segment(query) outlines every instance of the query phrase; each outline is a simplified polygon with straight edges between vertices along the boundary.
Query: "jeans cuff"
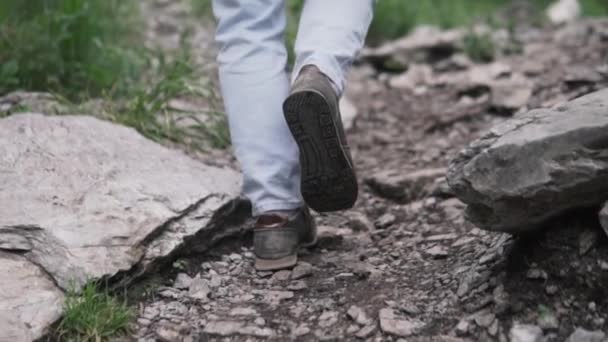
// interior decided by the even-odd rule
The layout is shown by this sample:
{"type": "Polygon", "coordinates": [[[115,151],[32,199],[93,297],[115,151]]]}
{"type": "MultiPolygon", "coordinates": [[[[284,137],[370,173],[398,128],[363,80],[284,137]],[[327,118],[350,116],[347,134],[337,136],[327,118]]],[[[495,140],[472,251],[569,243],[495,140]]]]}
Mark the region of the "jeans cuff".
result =
{"type": "Polygon", "coordinates": [[[294,83],[302,68],[308,65],[314,65],[324,74],[330,79],[335,90],[340,98],[342,94],[345,86],[344,72],[333,56],[318,54],[314,54],[297,60],[292,75],[292,84],[294,83]]]}
{"type": "Polygon", "coordinates": [[[257,203],[253,205],[252,214],[254,218],[268,212],[275,211],[288,211],[298,209],[303,207],[304,203],[300,201],[295,202],[276,201],[272,202],[257,203]]]}

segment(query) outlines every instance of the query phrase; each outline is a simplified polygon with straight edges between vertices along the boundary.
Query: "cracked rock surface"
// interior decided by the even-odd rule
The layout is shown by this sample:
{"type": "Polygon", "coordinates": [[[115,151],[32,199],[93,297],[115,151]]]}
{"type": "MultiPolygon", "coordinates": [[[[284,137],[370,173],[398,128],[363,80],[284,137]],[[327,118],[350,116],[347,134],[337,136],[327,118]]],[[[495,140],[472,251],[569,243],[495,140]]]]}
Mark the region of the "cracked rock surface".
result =
{"type": "Polygon", "coordinates": [[[226,215],[239,192],[239,176],[233,170],[211,167],[145,139],[133,130],[90,117],[78,116],[55,117],[28,113],[15,115],[0,120],[0,256],[0,267],[3,275],[0,279],[0,307],[20,323],[12,326],[25,326],[32,338],[40,337],[46,327],[58,318],[62,307],[63,292],[73,286],[80,286],[87,280],[132,272],[136,275],[151,268],[163,258],[179,249],[186,239],[207,230],[215,229],[216,214],[226,215]]]}

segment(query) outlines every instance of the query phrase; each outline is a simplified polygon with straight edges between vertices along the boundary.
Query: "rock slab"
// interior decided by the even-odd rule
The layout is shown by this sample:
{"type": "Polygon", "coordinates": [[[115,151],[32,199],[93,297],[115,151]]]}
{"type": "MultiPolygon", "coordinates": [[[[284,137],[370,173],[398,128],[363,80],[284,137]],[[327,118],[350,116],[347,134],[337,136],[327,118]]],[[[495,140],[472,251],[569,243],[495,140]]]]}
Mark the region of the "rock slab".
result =
{"type": "Polygon", "coordinates": [[[448,172],[448,181],[457,196],[468,205],[467,218],[483,229],[515,233],[533,229],[548,219],[572,208],[600,205],[608,198],[608,104],[608,89],[603,89],[550,109],[537,109],[502,123],[480,138],[472,143],[451,162],[448,172]]]}
{"type": "MultiPolygon", "coordinates": [[[[40,114],[27,113],[0,119],[0,245],[0,308],[20,322],[10,324],[12,328],[19,326],[27,328],[19,334],[35,339],[43,335],[48,326],[60,317],[64,291],[73,286],[79,286],[88,280],[136,272],[143,272],[184,245],[184,239],[196,237],[212,238],[202,233],[219,230],[217,222],[229,213],[239,193],[239,175],[232,170],[213,167],[198,162],[177,151],[170,150],[146,139],[131,129],[86,116],[47,116],[40,114]]],[[[0,340],[8,329],[3,319],[0,323],[0,340]]]]}

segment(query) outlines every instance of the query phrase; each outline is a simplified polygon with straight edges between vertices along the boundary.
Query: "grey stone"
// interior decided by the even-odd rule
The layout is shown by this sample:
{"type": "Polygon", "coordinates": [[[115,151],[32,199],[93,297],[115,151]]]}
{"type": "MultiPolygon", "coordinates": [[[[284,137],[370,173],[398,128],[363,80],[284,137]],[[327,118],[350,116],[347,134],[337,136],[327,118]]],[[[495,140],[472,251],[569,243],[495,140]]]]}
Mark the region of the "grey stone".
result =
{"type": "Polygon", "coordinates": [[[367,326],[366,326],[360,330],[356,333],[356,337],[361,339],[365,339],[370,337],[376,330],[376,324],[371,324],[367,326]]]}
{"type": "Polygon", "coordinates": [[[606,202],[601,210],[599,214],[599,217],[600,223],[605,233],[608,235],[608,202],[606,202]]]}
{"type": "Polygon", "coordinates": [[[188,295],[191,298],[206,301],[211,291],[208,281],[199,277],[193,279],[189,288],[188,295]]]}
{"type": "Polygon", "coordinates": [[[605,109],[608,104],[608,88],[582,97],[555,108],[534,110],[500,124],[468,147],[451,162],[448,172],[448,180],[456,195],[468,205],[466,217],[480,227],[486,229],[513,233],[533,229],[548,219],[572,208],[601,204],[608,196],[608,183],[604,182],[608,174],[608,146],[604,143],[608,138],[608,116],[605,109]]]}
{"type": "Polygon", "coordinates": [[[299,262],[293,270],[291,274],[291,278],[295,280],[301,279],[312,275],[313,273],[313,267],[311,264],[304,262],[299,262]]]}
{"type": "Polygon", "coordinates": [[[378,229],[383,229],[388,227],[395,223],[396,219],[395,215],[391,213],[385,213],[376,220],[374,224],[378,229]]]}
{"type": "Polygon", "coordinates": [[[308,288],[308,286],[306,282],[302,280],[298,280],[291,283],[287,286],[287,289],[293,291],[300,291],[304,290],[308,288]]]}
{"type": "Polygon", "coordinates": [[[372,323],[372,319],[368,316],[364,310],[357,306],[353,305],[348,309],[347,314],[350,318],[358,324],[362,326],[366,326],[372,323]]]}
{"type": "Polygon", "coordinates": [[[181,342],[181,336],[179,332],[169,327],[166,327],[162,326],[156,329],[156,335],[161,342],[181,342]]]}
{"type": "Polygon", "coordinates": [[[61,290],[56,286],[51,278],[38,266],[29,261],[23,256],[0,251],[0,301],[0,341],[18,341],[18,339],[10,339],[11,336],[20,336],[30,340],[35,339],[43,335],[47,326],[56,321],[61,315],[64,296],[61,290]],[[3,319],[7,316],[11,319],[3,319]]]}
{"type": "Polygon", "coordinates": [[[441,245],[437,245],[435,246],[430,248],[426,250],[425,251],[426,254],[436,259],[440,259],[445,258],[448,256],[448,251],[446,247],[441,245]]]}
{"type": "Polygon", "coordinates": [[[319,316],[318,321],[319,326],[323,328],[327,328],[332,326],[336,324],[338,320],[339,313],[335,311],[325,311],[319,316]]]}
{"type": "Polygon", "coordinates": [[[413,335],[417,333],[424,327],[424,323],[420,321],[397,317],[392,309],[388,308],[384,308],[379,311],[380,328],[386,333],[401,337],[407,337],[413,335]]]}
{"type": "Polygon", "coordinates": [[[474,318],[475,322],[479,327],[486,328],[490,327],[491,324],[496,320],[496,316],[495,315],[491,313],[486,313],[488,314],[480,314],[478,315],[474,318]]]}
{"type": "Polygon", "coordinates": [[[378,172],[365,180],[370,187],[381,196],[401,202],[410,202],[419,199],[432,192],[435,180],[444,176],[447,170],[440,167],[436,169],[424,169],[411,172],[407,172],[395,170],[389,170],[378,172]]]}
{"type": "Polygon", "coordinates": [[[237,321],[211,321],[204,327],[203,331],[208,334],[214,335],[225,336],[240,335],[253,336],[263,338],[268,338],[274,336],[274,331],[268,328],[264,328],[253,325],[249,325],[243,322],[237,321]]]}
{"type": "Polygon", "coordinates": [[[470,329],[470,324],[468,320],[462,319],[464,320],[459,321],[459,322],[455,328],[456,334],[460,335],[458,336],[463,336],[468,334],[470,329]]]}
{"type": "Polygon", "coordinates": [[[364,214],[359,212],[353,211],[346,214],[349,220],[349,226],[353,231],[360,232],[371,232],[374,226],[370,219],[364,214]]]}
{"type": "Polygon", "coordinates": [[[556,0],[547,8],[546,14],[550,21],[556,24],[560,24],[570,22],[578,18],[582,14],[582,10],[581,6],[577,0],[556,0]]]}
{"type": "Polygon", "coordinates": [[[288,270],[281,270],[283,271],[279,271],[273,274],[272,279],[273,281],[280,282],[289,280],[292,274],[292,272],[288,270]]]}
{"type": "Polygon", "coordinates": [[[20,319],[16,317],[11,313],[4,311],[0,311],[0,341],[7,342],[17,341],[22,342],[29,342],[33,341],[31,336],[30,331],[20,319]]]}
{"type": "Polygon", "coordinates": [[[179,273],[176,277],[176,278],[174,282],[173,287],[179,289],[188,289],[191,285],[193,280],[188,274],[184,273],[179,273]]]}
{"type": "Polygon", "coordinates": [[[347,130],[351,129],[358,114],[358,109],[346,96],[342,96],[339,103],[341,117],[344,129],[347,130]]]}
{"type": "Polygon", "coordinates": [[[604,332],[600,331],[589,331],[582,328],[577,328],[569,337],[566,342],[603,342],[606,336],[604,332]]]}
{"type": "Polygon", "coordinates": [[[409,64],[414,63],[426,62],[434,52],[440,50],[450,54],[461,46],[462,40],[467,34],[466,30],[459,29],[443,31],[435,27],[427,26],[418,26],[412,33],[400,39],[385,44],[375,48],[365,48],[362,52],[362,58],[373,62],[391,60],[391,66],[400,65],[405,69],[409,64]]]}
{"type": "Polygon", "coordinates": [[[543,332],[541,328],[537,326],[524,324],[515,323],[511,329],[509,333],[510,342],[543,342],[543,332]]]}
{"type": "Polygon", "coordinates": [[[232,213],[240,190],[239,175],[234,171],[202,164],[181,153],[147,140],[132,129],[86,116],[45,116],[40,114],[24,113],[0,119],[0,250],[8,252],[0,254],[0,267],[13,269],[16,262],[24,265],[19,271],[1,272],[10,275],[0,280],[0,294],[12,293],[5,306],[29,328],[32,338],[37,339],[60,314],[63,297],[60,290],[83,284],[85,280],[119,275],[124,282],[155,268],[158,262],[185,246],[187,239],[202,237],[202,249],[221,238],[237,232],[240,227],[217,227],[215,221],[232,213]],[[16,260],[13,252],[21,255],[16,260]]]}
{"type": "Polygon", "coordinates": [[[231,310],[229,314],[231,316],[257,316],[259,315],[257,311],[255,309],[247,307],[236,307],[231,310]]]}

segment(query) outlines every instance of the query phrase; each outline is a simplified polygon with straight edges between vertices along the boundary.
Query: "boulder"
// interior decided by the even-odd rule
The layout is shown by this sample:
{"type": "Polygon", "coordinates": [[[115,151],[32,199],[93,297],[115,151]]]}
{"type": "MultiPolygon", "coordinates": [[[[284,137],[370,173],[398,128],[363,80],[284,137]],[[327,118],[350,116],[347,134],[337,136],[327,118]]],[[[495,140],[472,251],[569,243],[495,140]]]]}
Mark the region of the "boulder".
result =
{"type": "Polygon", "coordinates": [[[472,143],[451,161],[448,172],[448,181],[456,196],[467,204],[467,218],[483,229],[515,233],[533,229],[548,219],[573,208],[599,205],[608,199],[608,95],[607,88],[550,109],[537,109],[504,122],[472,143]]]}
{"type": "Polygon", "coordinates": [[[220,223],[233,213],[239,192],[239,175],[233,170],[209,166],[194,160],[180,152],[168,149],[144,138],[132,129],[86,116],[46,116],[39,114],[25,113],[0,119],[0,246],[0,308],[8,308],[9,314],[19,318],[34,339],[44,334],[44,329],[58,318],[61,312],[64,290],[77,288],[89,280],[102,278],[129,279],[152,269],[195,239],[203,245],[239,229],[223,227],[220,223]]]}
{"type": "Polygon", "coordinates": [[[552,23],[559,24],[571,22],[580,17],[582,10],[581,6],[578,0],[557,0],[551,4],[548,8],[546,12],[547,16],[552,23]]]}

